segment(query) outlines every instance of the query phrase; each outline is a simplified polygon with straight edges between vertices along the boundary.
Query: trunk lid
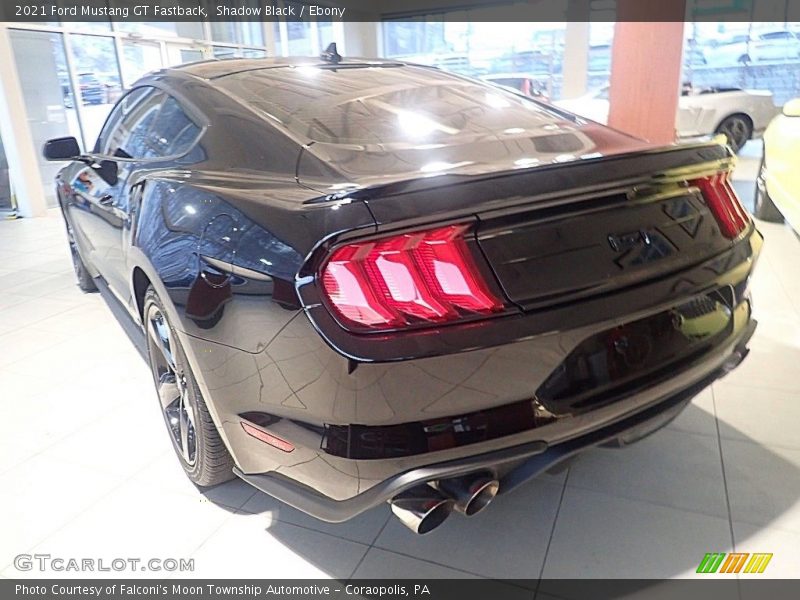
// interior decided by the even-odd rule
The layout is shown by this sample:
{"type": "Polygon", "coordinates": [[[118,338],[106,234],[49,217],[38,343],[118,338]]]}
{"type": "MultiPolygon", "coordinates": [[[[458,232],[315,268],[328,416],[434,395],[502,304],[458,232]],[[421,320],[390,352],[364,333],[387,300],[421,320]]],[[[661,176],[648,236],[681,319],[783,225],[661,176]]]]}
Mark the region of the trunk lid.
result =
{"type": "Polygon", "coordinates": [[[366,200],[380,230],[419,228],[438,222],[470,218],[478,220],[475,230],[477,244],[509,300],[526,310],[570,301],[661,278],[696,265],[730,248],[733,242],[722,234],[715,218],[698,189],[686,182],[730,168],[733,160],[727,148],[713,144],[693,144],[558,163],[538,167],[483,175],[450,175],[397,182],[353,192],[352,197],[366,200]]]}
{"type": "Polygon", "coordinates": [[[604,195],[573,204],[552,208],[528,208],[479,215],[481,219],[477,232],[478,241],[508,298],[526,310],[607,292],[671,274],[698,264],[730,247],[731,242],[721,235],[714,217],[695,188],[676,188],[660,189],[632,198],[626,193],[604,195]]]}

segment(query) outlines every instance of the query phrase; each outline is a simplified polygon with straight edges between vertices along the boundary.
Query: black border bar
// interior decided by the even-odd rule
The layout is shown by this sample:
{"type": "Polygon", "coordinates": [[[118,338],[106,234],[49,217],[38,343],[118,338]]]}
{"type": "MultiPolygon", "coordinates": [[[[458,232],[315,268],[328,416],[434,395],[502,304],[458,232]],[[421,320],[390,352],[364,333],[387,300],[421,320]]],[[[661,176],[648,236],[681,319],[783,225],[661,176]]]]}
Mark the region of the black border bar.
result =
{"type": "Polygon", "coordinates": [[[450,22],[519,22],[620,21],[753,22],[800,22],[800,0],[222,0],[0,0],[0,21],[37,23],[74,22],[257,21],[327,21],[440,20],[450,22]]]}
{"type": "Polygon", "coordinates": [[[538,598],[549,600],[609,600],[619,598],[658,600],[736,600],[740,598],[768,598],[772,600],[796,600],[800,595],[800,580],[737,579],[735,575],[723,576],[712,574],[693,579],[654,580],[642,579],[580,579],[572,580],[538,579],[516,580],[462,579],[359,579],[343,580],[307,579],[303,580],[181,579],[78,579],[0,580],[0,598],[19,600],[125,600],[158,598],[165,600],[193,600],[206,598],[210,600],[275,600],[377,598],[381,600],[531,600],[538,598]]]}

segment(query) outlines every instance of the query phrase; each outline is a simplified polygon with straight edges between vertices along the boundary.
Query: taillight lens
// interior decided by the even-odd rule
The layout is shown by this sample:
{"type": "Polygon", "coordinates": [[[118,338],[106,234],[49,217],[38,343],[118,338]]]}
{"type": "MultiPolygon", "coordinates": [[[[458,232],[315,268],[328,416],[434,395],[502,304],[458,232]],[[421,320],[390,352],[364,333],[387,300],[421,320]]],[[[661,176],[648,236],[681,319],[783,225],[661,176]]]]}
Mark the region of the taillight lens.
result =
{"type": "Polygon", "coordinates": [[[723,235],[730,239],[737,237],[746,227],[751,219],[740,202],[730,181],[728,172],[721,172],[714,175],[690,181],[690,184],[699,188],[709,208],[717,221],[723,235]]]}
{"type": "Polygon", "coordinates": [[[335,250],[320,270],[322,287],[331,307],[345,326],[363,330],[386,330],[427,323],[440,323],[458,320],[470,315],[494,313],[503,309],[503,302],[492,293],[481,276],[464,239],[468,225],[454,225],[446,227],[346,245],[335,250]]]}

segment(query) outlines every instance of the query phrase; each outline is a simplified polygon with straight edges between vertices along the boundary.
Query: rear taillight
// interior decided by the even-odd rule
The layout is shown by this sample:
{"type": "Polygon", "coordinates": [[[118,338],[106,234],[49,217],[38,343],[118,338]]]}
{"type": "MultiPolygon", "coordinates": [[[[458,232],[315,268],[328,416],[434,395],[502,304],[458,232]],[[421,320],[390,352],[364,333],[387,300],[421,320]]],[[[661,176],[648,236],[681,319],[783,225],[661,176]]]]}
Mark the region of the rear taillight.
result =
{"type": "Polygon", "coordinates": [[[467,225],[454,225],[446,227],[350,244],[340,247],[333,252],[322,268],[320,280],[330,306],[344,326],[367,331],[402,328],[419,324],[451,322],[473,315],[494,313],[503,309],[503,302],[492,293],[480,274],[464,238],[467,225]]]}
{"type": "Polygon", "coordinates": [[[730,239],[736,238],[746,227],[750,220],[749,216],[741,204],[731,184],[728,172],[721,172],[714,175],[690,181],[689,184],[699,188],[709,208],[717,221],[723,235],[730,239]]]}

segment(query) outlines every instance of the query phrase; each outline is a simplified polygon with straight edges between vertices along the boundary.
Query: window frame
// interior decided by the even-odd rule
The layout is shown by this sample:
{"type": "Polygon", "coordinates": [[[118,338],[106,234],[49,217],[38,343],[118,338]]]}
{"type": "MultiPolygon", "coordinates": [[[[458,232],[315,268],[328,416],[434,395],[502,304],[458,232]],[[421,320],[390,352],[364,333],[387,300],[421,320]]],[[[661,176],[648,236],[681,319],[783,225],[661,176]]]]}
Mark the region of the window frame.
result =
{"type": "MultiPolygon", "coordinates": [[[[127,163],[159,163],[177,160],[191,153],[196,147],[205,134],[209,126],[209,120],[193,105],[167,87],[156,82],[141,81],[134,86],[124,94],[110,112],[100,131],[95,146],[95,150],[91,156],[101,159],[127,163]],[[191,143],[187,145],[185,150],[179,153],[164,156],[145,158],[131,158],[109,155],[98,148],[98,142],[116,109],[124,99],[136,91],[143,88],[149,88],[153,90],[145,94],[159,92],[166,97],[171,97],[178,105],[190,121],[198,127],[198,134],[191,143]]],[[[165,102],[162,100],[159,106],[153,122],[155,123],[161,113],[165,102]]]]}
{"type": "MultiPolygon", "coordinates": [[[[128,98],[140,90],[147,88],[154,89],[156,87],[149,85],[142,85],[133,87],[122,95],[107,116],[101,128],[93,147],[92,156],[115,158],[121,159],[121,157],[114,157],[104,152],[103,146],[105,142],[101,145],[101,141],[105,134],[111,133],[106,129],[121,107],[122,103],[128,98]]],[[[116,126],[117,128],[127,114],[123,114],[116,126]]],[[[106,141],[110,136],[106,135],[106,141]]],[[[146,92],[146,94],[151,92],[146,92]]]]}

